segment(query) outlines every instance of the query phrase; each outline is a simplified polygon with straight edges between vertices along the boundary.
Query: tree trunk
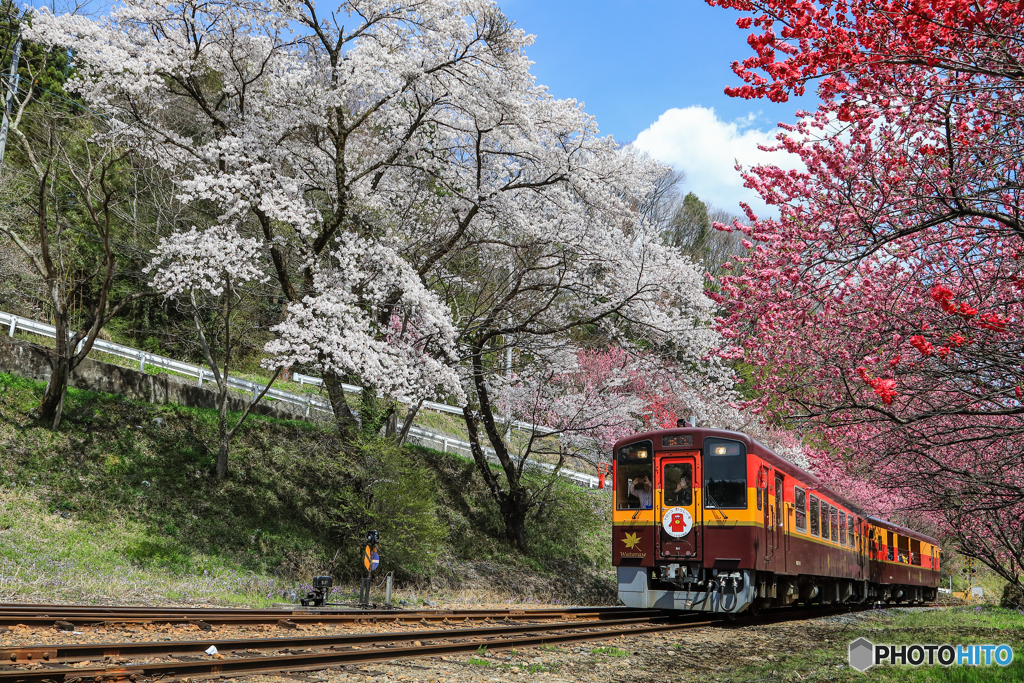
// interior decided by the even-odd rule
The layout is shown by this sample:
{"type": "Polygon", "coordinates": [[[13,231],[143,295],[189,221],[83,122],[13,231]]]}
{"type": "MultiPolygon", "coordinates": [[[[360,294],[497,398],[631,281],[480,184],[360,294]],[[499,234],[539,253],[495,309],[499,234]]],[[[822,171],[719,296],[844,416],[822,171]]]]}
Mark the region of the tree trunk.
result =
{"type": "Polygon", "coordinates": [[[526,553],[526,521],[530,506],[529,491],[522,486],[514,468],[502,468],[506,475],[507,491],[503,490],[501,483],[490,466],[482,447],[476,421],[476,417],[468,406],[463,411],[472,455],[479,471],[492,497],[497,504],[502,515],[505,528],[506,538],[522,552],[526,553]]]}
{"type": "Polygon", "coordinates": [[[526,553],[526,520],[529,509],[528,498],[528,492],[524,489],[520,488],[503,494],[499,504],[505,526],[506,537],[519,551],[526,553]]]}
{"type": "Polygon", "coordinates": [[[217,476],[222,479],[226,477],[228,469],[229,449],[230,437],[227,425],[227,413],[228,391],[225,378],[223,386],[219,387],[218,406],[218,437],[219,445],[216,472],[217,476]]]}
{"type": "Polygon", "coordinates": [[[345,441],[350,441],[355,439],[359,425],[347,402],[344,392],[342,379],[332,372],[324,371],[323,376],[324,385],[327,389],[336,424],[340,434],[345,441]]]}
{"type": "Polygon", "coordinates": [[[406,441],[416,416],[423,403],[423,398],[414,405],[411,405],[404,420],[402,429],[397,440],[399,446],[403,446],[406,441]]]}
{"type": "Polygon", "coordinates": [[[68,336],[68,324],[63,293],[60,282],[53,279],[48,283],[55,324],[55,347],[51,354],[51,373],[41,402],[38,408],[41,419],[52,420],[51,429],[56,430],[60,425],[64,400],[71,370],[68,336]]]}
{"type": "Polygon", "coordinates": [[[387,418],[385,424],[385,438],[393,440],[398,432],[397,424],[398,418],[398,414],[397,405],[392,405],[387,415],[387,418]]]}
{"type": "Polygon", "coordinates": [[[69,366],[67,358],[55,354],[53,357],[55,362],[46,387],[43,398],[38,408],[41,419],[52,420],[51,429],[55,430],[59,428],[62,417],[63,404],[66,393],[69,377],[69,366]]]}

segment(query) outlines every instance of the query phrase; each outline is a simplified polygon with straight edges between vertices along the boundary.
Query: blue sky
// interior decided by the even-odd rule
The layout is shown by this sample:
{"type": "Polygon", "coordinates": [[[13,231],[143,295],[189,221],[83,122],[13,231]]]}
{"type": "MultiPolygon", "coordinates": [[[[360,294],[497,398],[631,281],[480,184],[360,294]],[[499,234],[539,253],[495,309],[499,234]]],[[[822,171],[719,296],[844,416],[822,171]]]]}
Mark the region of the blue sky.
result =
{"type": "MultiPolygon", "coordinates": [[[[792,121],[797,108],[814,109],[813,95],[783,104],[726,97],[723,88],[741,83],[729,68],[732,62],[752,54],[744,32],[734,25],[738,12],[708,6],[701,0],[497,0],[507,16],[536,38],[529,52],[538,82],[548,86],[555,97],[582,100],[603,131],[621,142],[633,142],[653,156],[687,172],[687,189],[725,209],[737,212],[740,199],[764,209],[753,193],[744,189],[733,167],[735,160],[745,164],[768,160],[769,156],[756,150],[759,143],[771,142],[777,121],[792,121]]],[[[790,160],[775,158],[776,164],[792,166],[790,160]]]]}

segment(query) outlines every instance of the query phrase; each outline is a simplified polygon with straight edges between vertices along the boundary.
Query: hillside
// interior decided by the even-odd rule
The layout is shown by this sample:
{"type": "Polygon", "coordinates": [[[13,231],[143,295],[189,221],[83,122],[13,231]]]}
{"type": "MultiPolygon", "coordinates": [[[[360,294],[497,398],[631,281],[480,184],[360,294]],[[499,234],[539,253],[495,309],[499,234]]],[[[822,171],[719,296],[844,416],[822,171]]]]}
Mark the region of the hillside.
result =
{"type": "Polygon", "coordinates": [[[382,571],[392,571],[406,594],[460,593],[463,599],[502,597],[514,599],[593,603],[614,601],[614,584],[608,556],[609,533],[604,495],[557,481],[557,504],[542,509],[532,522],[529,553],[520,555],[503,540],[498,512],[482,489],[472,461],[418,447],[397,448],[378,439],[368,440],[346,457],[329,428],[250,415],[233,444],[230,476],[221,482],[213,474],[216,453],[209,449],[217,431],[215,411],[134,403],[118,396],[70,390],[61,429],[54,434],[36,421],[31,412],[42,394],[43,384],[0,373],[0,600],[81,600],[266,603],[280,600],[281,592],[307,584],[313,575],[329,572],[336,577],[338,599],[344,599],[362,572],[359,557],[365,532],[374,527],[381,532],[382,571]]]}

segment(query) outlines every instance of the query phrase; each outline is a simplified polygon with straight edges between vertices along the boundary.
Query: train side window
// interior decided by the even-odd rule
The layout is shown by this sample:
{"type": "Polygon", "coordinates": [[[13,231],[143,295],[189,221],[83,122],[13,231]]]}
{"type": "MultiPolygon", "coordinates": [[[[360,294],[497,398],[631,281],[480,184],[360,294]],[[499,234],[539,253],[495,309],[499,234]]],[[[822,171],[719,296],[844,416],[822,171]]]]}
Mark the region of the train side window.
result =
{"type": "Polygon", "coordinates": [[[921,542],[916,539],[910,539],[910,562],[912,565],[921,566],[922,563],[921,558],[921,542]]]}
{"type": "Polygon", "coordinates": [[[830,536],[829,528],[829,506],[825,501],[821,501],[821,537],[825,540],[829,540],[830,536]]]}
{"type": "Polygon", "coordinates": [[[847,517],[848,531],[847,537],[848,539],[848,544],[850,548],[855,548],[855,524],[854,517],[852,514],[847,517]]]}
{"type": "Polygon", "coordinates": [[[894,549],[894,540],[892,531],[886,530],[887,538],[887,560],[892,562],[895,558],[894,549]]]}
{"type": "Polygon", "coordinates": [[[780,527],[783,525],[784,497],[784,480],[782,475],[776,473],[774,490],[775,500],[775,525],[780,527]]]}
{"type": "Polygon", "coordinates": [[[900,534],[897,541],[898,561],[902,563],[909,563],[910,546],[909,541],[911,540],[907,536],[900,534]]]}
{"type": "Polygon", "coordinates": [[[692,484],[693,478],[692,465],[688,463],[665,464],[663,472],[664,497],[666,505],[687,506],[692,505],[692,484]]]}
{"type": "Polygon", "coordinates": [[[805,490],[798,487],[794,487],[795,526],[800,531],[807,533],[807,498],[805,490]]]}
{"type": "Polygon", "coordinates": [[[839,543],[838,511],[834,506],[830,506],[831,541],[839,543]]]}
{"type": "Polygon", "coordinates": [[[810,522],[811,534],[814,536],[819,536],[819,502],[818,498],[812,495],[810,498],[810,522]]]}
{"type": "Polygon", "coordinates": [[[839,510],[839,543],[844,546],[847,545],[847,521],[845,512],[839,510]]]}

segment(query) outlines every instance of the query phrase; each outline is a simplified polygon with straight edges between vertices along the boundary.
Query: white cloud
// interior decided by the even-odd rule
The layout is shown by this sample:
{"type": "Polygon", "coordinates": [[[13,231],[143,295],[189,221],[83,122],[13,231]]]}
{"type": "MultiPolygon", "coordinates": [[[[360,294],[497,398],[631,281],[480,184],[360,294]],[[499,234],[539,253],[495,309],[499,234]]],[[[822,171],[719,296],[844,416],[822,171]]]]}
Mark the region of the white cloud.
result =
{"type": "Polygon", "coordinates": [[[692,106],[684,109],[673,108],[661,115],[657,121],[639,134],[632,146],[658,160],[686,173],[684,191],[690,191],[719,208],[742,215],[738,202],[745,201],[760,215],[778,215],[776,210],[767,207],[756,192],[742,186],[743,182],[734,165],[738,162],[745,167],[770,163],[789,169],[803,167],[795,155],[779,152],[770,153],[758,149],[758,145],[775,145],[776,130],[765,131],[752,127],[757,115],[751,114],[733,123],[719,120],[713,108],[692,106]]]}

